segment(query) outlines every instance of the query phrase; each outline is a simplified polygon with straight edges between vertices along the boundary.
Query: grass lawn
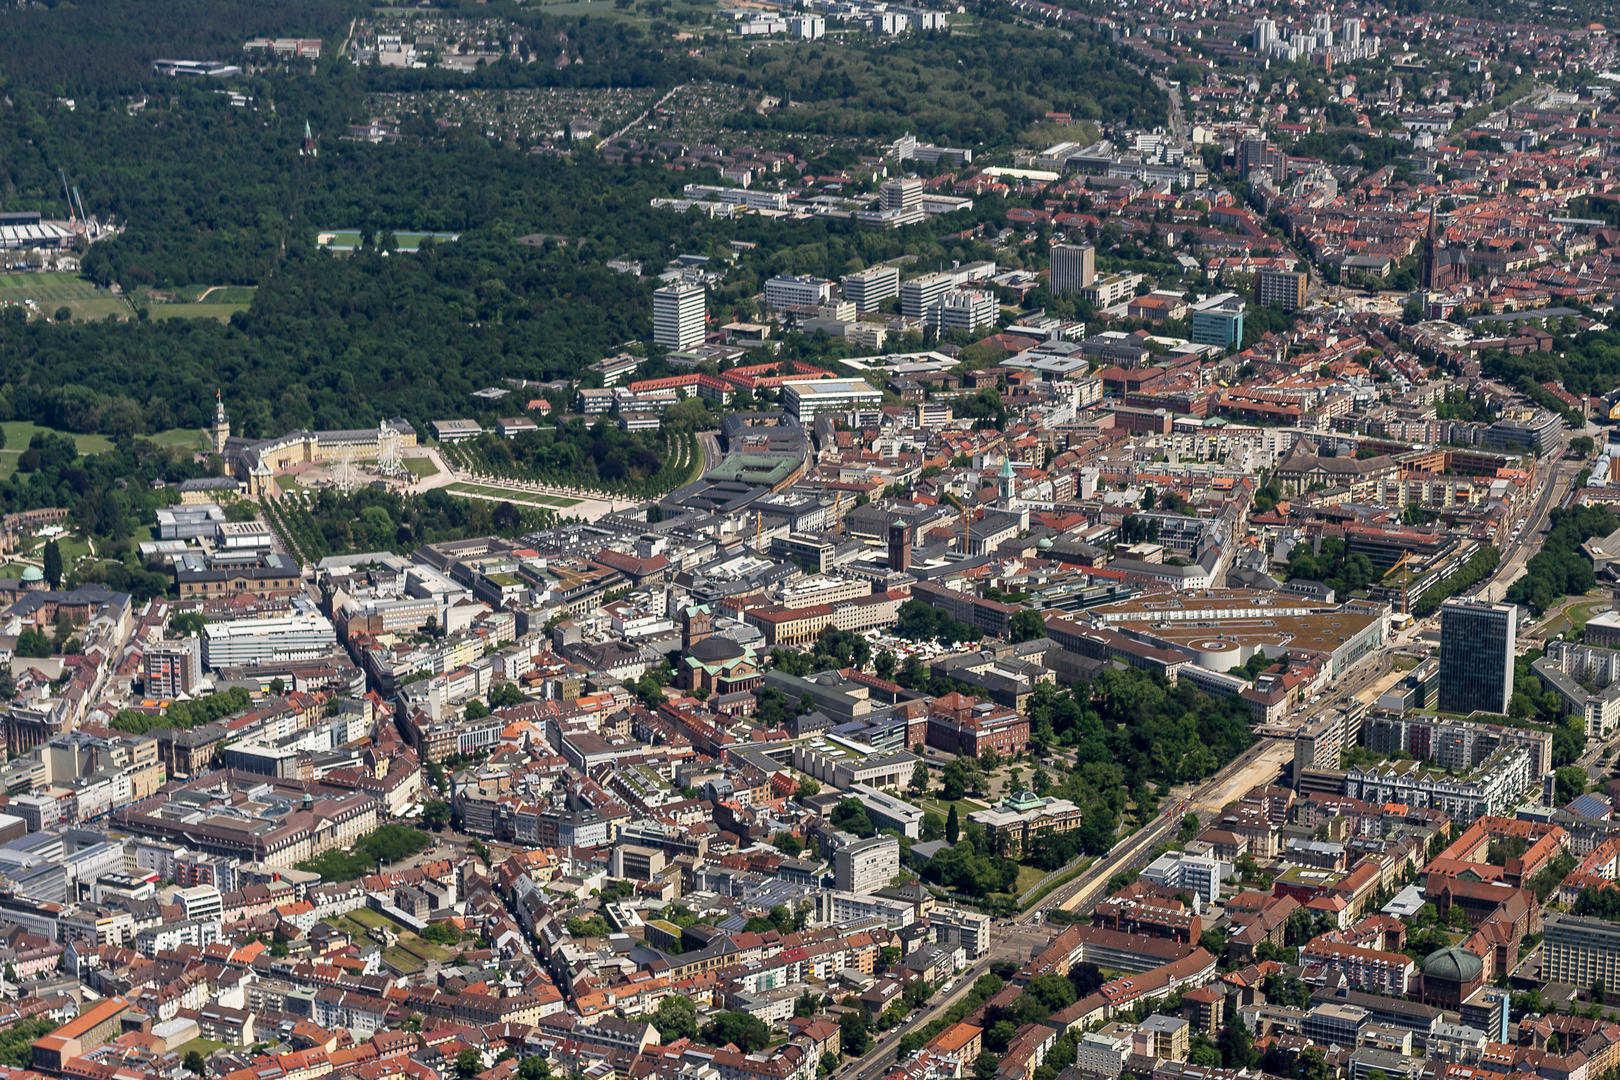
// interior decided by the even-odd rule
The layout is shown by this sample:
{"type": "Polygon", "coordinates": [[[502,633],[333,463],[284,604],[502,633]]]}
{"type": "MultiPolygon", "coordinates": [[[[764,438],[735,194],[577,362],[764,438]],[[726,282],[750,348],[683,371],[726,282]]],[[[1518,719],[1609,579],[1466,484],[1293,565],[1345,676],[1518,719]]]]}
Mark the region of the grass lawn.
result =
{"type": "MultiPolygon", "coordinates": [[[[318,232],[317,245],[335,250],[349,250],[359,248],[362,234],[357,230],[332,230],[318,232]]],[[[460,234],[452,233],[395,232],[394,236],[398,249],[404,251],[417,251],[422,241],[430,237],[439,243],[456,241],[460,234]]],[[[377,232],[374,236],[374,241],[381,238],[382,232],[377,232]]]]}
{"type": "Polygon", "coordinates": [[[400,946],[422,960],[444,962],[452,958],[456,954],[450,950],[420,938],[412,934],[407,934],[400,939],[400,946]]]}
{"type": "Polygon", "coordinates": [[[421,479],[437,475],[439,471],[431,458],[424,456],[401,459],[403,466],[411,472],[417,479],[421,479]]]}
{"type": "Polygon", "coordinates": [[[296,475],[283,473],[276,476],[275,481],[277,488],[284,491],[289,490],[296,489],[301,487],[296,475]]]}
{"type": "MultiPolygon", "coordinates": [[[[943,819],[948,819],[949,811],[952,804],[933,797],[929,797],[919,800],[911,800],[926,811],[938,814],[943,819]]],[[[955,804],[960,822],[965,823],[969,813],[979,810],[985,809],[987,804],[966,798],[958,800],[955,804]]]]}
{"type": "MultiPolygon", "coordinates": [[[[0,423],[0,428],[4,433],[6,450],[20,453],[28,448],[29,442],[36,433],[53,430],[36,424],[31,421],[9,421],[0,423]]],[[[113,441],[106,436],[98,434],[79,434],[60,432],[60,434],[71,434],[81,454],[89,454],[100,453],[113,448],[113,441]]]]}
{"type": "Polygon", "coordinates": [[[1565,613],[1573,628],[1577,632],[1584,632],[1585,624],[1595,615],[1613,607],[1613,600],[1599,600],[1586,603],[1571,605],[1565,613]]]}
{"type": "Polygon", "coordinates": [[[367,929],[372,929],[382,927],[397,933],[404,933],[404,928],[385,915],[369,908],[360,908],[346,914],[348,918],[367,929]]]}
{"type": "Polygon", "coordinates": [[[581,500],[557,496],[544,495],[464,482],[449,485],[446,489],[453,493],[480,498],[507,501],[511,502],[515,505],[523,505],[540,508],[565,508],[578,505],[581,500]]]}
{"type": "Polygon", "coordinates": [[[90,553],[90,547],[88,542],[71,533],[65,533],[57,539],[63,562],[65,567],[71,567],[79,559],[88,557],[90,553]]]}
{"type": "Polygon", "coordinates": [[[199,1036],[176,1048],[175,1053],[183,1059],[186,1054],[195,1050],[205,1058],[216,1050],[223,1048],[227,1044],[199,1036]]]}
{"type": "Polygon", "coordinates": [[[189,449],[205,449],[209,447],[206,433],[199,429],[171,429],[140,437],[159,446],[177,446],[189,449]]]}
{"type": "Polygon", "coordinates": [[[1020,864],[1017,881],[1013,891],[1015,899],[1036,886],[1043,879],[1051,872],[1036,867],[1020,864]]]}
{"type": "Polygon", "coordinates": [[[1406,656],[1397,656],[1394,660],[1392,667],[1398,671],[1409,671],[1416,667],[1421,661],[1419,658],[1406,656]]]}
{"type": "Polygon", "coordinates": [[[403,947],[396,945],[383,950],[382,955],[383,961],[398,971],[408,974],[413,974],[422,971],[426,965],[424,961],[403,947]]]}
{"type": "Polygon", "coordinates": [[[183,304],[250,304],[256,294],[257,286],[227,286],[191,285],[174,290],[177,301],[183,304]]]}

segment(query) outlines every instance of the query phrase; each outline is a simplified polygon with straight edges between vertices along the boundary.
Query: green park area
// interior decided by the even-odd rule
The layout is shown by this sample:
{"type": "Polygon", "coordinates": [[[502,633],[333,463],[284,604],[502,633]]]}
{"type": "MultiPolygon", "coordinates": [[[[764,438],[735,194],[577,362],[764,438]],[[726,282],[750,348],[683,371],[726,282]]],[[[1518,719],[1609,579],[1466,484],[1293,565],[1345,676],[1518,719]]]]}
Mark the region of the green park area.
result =
{"type": "Polygon", "coordinates": [[[1538,632],[1538,636],[1549,639],[1561,634],[1568,634],[1572,640],[1580,640],[1587,622],[1597,614],[1610,610],[1615,605],[1611,599],[1603,599],[1571,603],[1544,625],[1538,632]]]}
{"type": "Polygon", "coordinates": [[[398,862],[428,848],[433,842],[426,832],[403,825],[389,823],[358,839],[349,851],[330,849],[316,857],[298,862],[297,869],[320,874],[326,882],[353,881],[377,871],[379,865],[398,862]]]}
{"type": "Polygon", "coordinates": [[[420,480],[437,475],[439,471],[431,458],[424,456],[418,457],[407,457],[402,459],[402,464],[416,479],[420,480]]]}
{"type": "MultiPolygon", "coordinates": [[[[30,440],[37,434],[54,430],[29,421],[0,421],[0,430],[4,435],[4,446],[0,448],[0,478],[8,478],[17,471],[19,457],[29,448],[30,440]]],[[[177,446],[194,449],[203,449],[206,445],[201,430],[176,428],[140,437],[161,446],[177,446]]],[[[106,435],[62,432],[53,433],[71,435],[80,454],[96,454],[111,450],[114,441],[106,435]]]]}
{"type": "Polygon", "coordinates": [[[464,482],[450,484],[447,489],[455,493],[485,498],[506,500],[515,504],[546,508],[565,508],[577,505],[582,501],[561,496],[547,495],[530,492],[520,492],[508,489],[464,482]]]}
{"type": "Polygon", "coordinates": [[[409,974],[419,973],[430,963],[444,963],[450,961],[464,948],[472,944],[471,936],[463,938],[451,923],[439,922],[431,924],[424,932],[429,937],[423,937],[383,914],[369,908],[360,908],[329,920],[333,925],[347,933],[357,942],[367,941],[369,931],[379,929],[396,936],[397,940],[382,951],[383,960],[395,970],[409,974]]]}
{"type": "Polygon", "coordinates": [[[174,1051],[183,1059],[187,1055],[193,1052],[197,1053],[205,1059],[215,1051],[223,1048],[227,1045],[221,1041],[205,1038],[199,1036],[177,1047],[174,1051]]]}
{"type": "MultiPolygon", "coordinates": [[[[362,235],[359,230],[334,230],[320,232],[317,237],[318,245],[334,251],[352,251],[361,247],[362,235]]],[[[407,232],[396,232],[392,235],[398,250],[416,251],[426,239],[438,243],[454,242],[461,237],[455,233],[407,232]]],[[[374,234],[372,239],[374,243],[384,234],[374,234]]]]}

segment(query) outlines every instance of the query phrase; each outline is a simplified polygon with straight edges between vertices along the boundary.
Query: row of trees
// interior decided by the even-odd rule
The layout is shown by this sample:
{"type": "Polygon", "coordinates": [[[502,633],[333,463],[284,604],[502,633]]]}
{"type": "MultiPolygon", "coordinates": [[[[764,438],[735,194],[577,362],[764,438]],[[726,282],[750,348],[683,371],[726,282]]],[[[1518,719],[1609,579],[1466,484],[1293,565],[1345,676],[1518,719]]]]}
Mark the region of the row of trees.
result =
{"type": "Polygon", "coordinates": [[[360,838],[348,852],[335,848],[297,864],[297,869],[320,874],[326,882],[353,881],[378,871],[379,864],[393,863],[409,857],[429,847],[432,841],[426,832],[403,825],[389,823],[360,838]]]}
{"type": "MultiPolygon", "coordinates": [[[[606,416],[590,424],[580,418],[550,429],[521,434],[510,441],[489,433],[473,441],[448,445],[443,450],[450,459],[470,469],[520,480],[612,491],[635,497],[656,497],[692,480],[703,456],[690,427],[651,431],[625,431],[606,416]]],[[[707,412],[695,399],[675,406],[695,405],[707,417],[707,412]]]]}
{"type": "Polygon", "coordinates": [[[1500,550],[1494,547],[1482,547],[1472,555],[1465,564],[1444,581],[1426,591],[1421,597],[1411,603],[1410,614],[1420,618],[1425,618],[1436,613],[1446,598],[1463,593],[1477,583],[1493,575],[1500,562],[1500,550]]]}
{"type": "Polygon", "coordinates": [[[1580,550],[1581,544],[1594,535],[1605,535],[1614,530],[1614,518],[1603,505],[1552,509],[1549,521],[1550,529],[1539,551],[1526,564],[1526,573],[1509,587],[1506,598],[1509,603],[1526,604],[1538,615],[1568,595],[1582,595],[1593,587],[1596,581],[1591,559],[1580,550]]]}
{"type": "Polygon", "coordinates": [[[248,692],[239,686],[187,701],[178,701],[170,704],[163,715],[153,715],[137,710],[121,710],[111,722],[111,726],[121,731],[138,734],[161,728],[185,730],[246,710],[251,704],[252,700],[248,692]]]}

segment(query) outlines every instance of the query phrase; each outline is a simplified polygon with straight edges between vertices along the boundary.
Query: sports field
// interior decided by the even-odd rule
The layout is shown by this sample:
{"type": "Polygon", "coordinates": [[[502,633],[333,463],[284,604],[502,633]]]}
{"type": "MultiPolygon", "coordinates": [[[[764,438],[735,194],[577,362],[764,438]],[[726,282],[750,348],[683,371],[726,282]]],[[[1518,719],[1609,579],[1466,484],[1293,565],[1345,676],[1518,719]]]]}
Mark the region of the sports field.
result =
{"type": "Polygon", "coordinates": [[[58,310],[66,306],[74,320],[100,320],[111,314],[123,318],[133,317],[134,312],[129,303],[74,273],[60,272],[0,274],[0,305],[22,304],[31,315],[54,319],[58,310]]]}

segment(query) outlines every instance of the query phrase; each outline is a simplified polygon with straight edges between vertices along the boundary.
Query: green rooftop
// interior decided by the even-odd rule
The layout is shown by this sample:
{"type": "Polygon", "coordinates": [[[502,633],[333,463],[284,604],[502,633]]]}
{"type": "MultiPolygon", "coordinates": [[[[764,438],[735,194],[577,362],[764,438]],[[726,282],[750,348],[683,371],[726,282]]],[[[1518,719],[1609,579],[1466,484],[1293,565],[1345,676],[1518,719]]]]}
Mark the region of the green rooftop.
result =
{"type": "Polygon", "coordinates": [[[731,481],[773,486],[785,480],[800,464],[799,459],[785,456],[753,454],[728,454],[705,477],[709,482],[731,481]]]}

